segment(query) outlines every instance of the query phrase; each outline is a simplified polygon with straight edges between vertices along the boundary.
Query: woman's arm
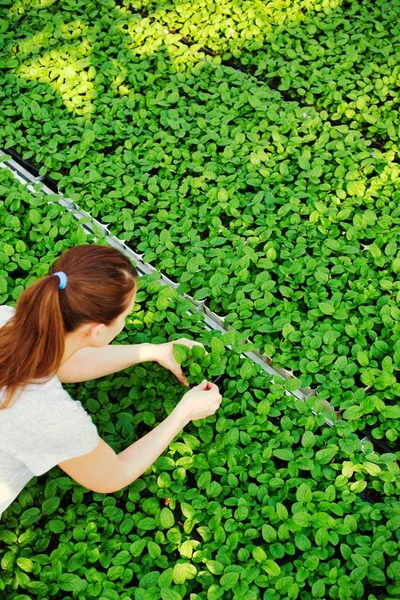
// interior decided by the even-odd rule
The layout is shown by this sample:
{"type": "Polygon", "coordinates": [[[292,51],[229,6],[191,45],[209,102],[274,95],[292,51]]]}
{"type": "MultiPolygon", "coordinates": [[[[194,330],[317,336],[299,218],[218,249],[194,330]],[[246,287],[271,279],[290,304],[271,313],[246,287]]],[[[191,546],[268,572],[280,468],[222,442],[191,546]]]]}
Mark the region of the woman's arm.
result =
{"type": "Polygon", "coordinates": [[[66,472],[71,478],[90,490],[101,493],[110,493],[120,490],[139,477],[150,467],[175,437],[188,422],[181,413],[173,411],[161,424],[145,436],[117,455],[114,451],[104,440],[100,439],[96,448],[86,455],[65,461],[59,464],[60,468],[66,472]]]}
{"type": "Polygon", "coordinates": [[[215,413],[219,406],[222,399],[217,386],[205,381],[185,394],[180,402],[170,415],[153,430],[117,455],[107,443],[101,439],[95,449],[86,455],[64,461],[58,465],[73,479],[90,490],[101,493],[110,493],[120,490],[142,475],[155,461],[186,424],[193,419],[200,419],[215,413]]]}
{"type": "Polygon", "coordinates": [[[190,348],[194,345],[203,345],[197,342],[183,338],[171,342],[156,344],[145,343],[136,345],[108,345],[102,348],[87,347],[83,348],[70,357],[59,369],[57,375],[61,383],[76,383],[102,377],[142,362],[155,361],[172,372],[182,384],[189,385],[180,366],[174,357],[173,350],[173,344],[183,344],[190,348]]]}
{"type": "Polygon", "coordinates": [[[59,369],[57,375],[59,379],[62,383],[74,383],[86,381],[108,375],[136,364],[143,362],[156,360],[156,356],[155,345],[147,343],[135,345],[108,345],[102,348],[86,347],[81,349],[69,358],[59,369]]]}

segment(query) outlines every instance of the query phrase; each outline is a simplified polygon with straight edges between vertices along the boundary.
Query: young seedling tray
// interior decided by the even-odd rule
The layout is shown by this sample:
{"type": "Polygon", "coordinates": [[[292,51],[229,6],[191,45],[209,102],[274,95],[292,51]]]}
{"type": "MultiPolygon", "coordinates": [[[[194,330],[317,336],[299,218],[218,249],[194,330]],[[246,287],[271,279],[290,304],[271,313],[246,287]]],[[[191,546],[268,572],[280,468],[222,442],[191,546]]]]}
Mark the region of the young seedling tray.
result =
{"type": "MultiPolygon", "coordinates": [[[[82,225],[88,232],[96,234],[96,230],[101,231],[108,243],[121,251],[135,262],[139,275],[159,273],[151,264],[143,262],[143,254],[138,254],[123,241],[112,235],[105,225],[93,218],[91,214],[83,210],[69,199],[59,193],[59,203],[70,211],[77,220],[83,220],[82,225]]],[[[38,169],[20,157],[15,151],[11,150],[4,152],[0,151],[0,157],[3,156],[3,166],[11,171],[30,191],[34,191],[32,185],[39,182],[43,184],[43,193],[51,194],[58,189],[56,182],[48,177],[38,177],[38,169]],[[46,178],[50,184],[46,184],[46,178]]],[[[197,301],[188,295],[183,293],[184,298],[190,301],[196,311],[203,312],[205,325],[211,329],[224,333],[228,329],[224,324],[224,318],[209,310],[204,301],[197,301]]],[[[255,350],[243,353],[243,357],[249,358],[273,376],[277,376],[287,380],[293,378],[293,373],[283,368],[276,368],[272,366],[272,361],[269,357],[255,350]]],[[[310,388],[303,388],[287,393],[302,401],[314,395],[316,391],[310,388]]],[[[376,448],[384,452],[394,452],[383,443],[375,439],[367,432],[362,432],[363,437],[369,438],[376,448]]],[[[163,274],[160,274],[160,282],[175,289],[179,284],[171,280],[163,274]]],[[[333,426],[334,422],[326,418],[326,424],[333,426]]],[[[223,376],[219,376],[214,382],[221,382],[223,376]]],[[[246,341],[251,343],[251,339],[246,341]]]]}

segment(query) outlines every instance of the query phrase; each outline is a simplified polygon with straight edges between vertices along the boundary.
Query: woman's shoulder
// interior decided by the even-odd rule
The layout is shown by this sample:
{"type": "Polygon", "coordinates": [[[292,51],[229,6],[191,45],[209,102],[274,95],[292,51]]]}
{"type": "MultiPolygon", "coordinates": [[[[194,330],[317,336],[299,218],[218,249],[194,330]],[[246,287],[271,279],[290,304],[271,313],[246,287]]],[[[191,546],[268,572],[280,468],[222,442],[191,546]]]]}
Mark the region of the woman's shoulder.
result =
{"type": "Polygon", "coordinates": [[[88,421],[91,418],[82,405],[80,401],[73,399],[63,387],[57,378],[53,377],[45,382],[28,384],[20,393],[15,402],[13,402],[9,408],[4,411],[8,417],[7,421],[29,422],[33,425],[39,423],[41,428],[48,429],[60,428],[64,429],[67,424],[72,427],[80,423],[88,421]]]}

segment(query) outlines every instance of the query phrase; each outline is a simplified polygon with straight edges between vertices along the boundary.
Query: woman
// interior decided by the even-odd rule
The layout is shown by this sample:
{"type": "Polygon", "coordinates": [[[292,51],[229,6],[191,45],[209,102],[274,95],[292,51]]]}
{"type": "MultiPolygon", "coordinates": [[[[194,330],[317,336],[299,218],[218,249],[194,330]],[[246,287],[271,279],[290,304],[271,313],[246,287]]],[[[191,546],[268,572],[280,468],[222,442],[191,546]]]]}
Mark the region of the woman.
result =
{"type": "MultiPolygon", "coordinates": [[[[102,493],[114,492],[126,486],[142,475],[187,423],[214,414],[222,401],[217,386],[205,381],[187,392],[170,415],[152,431],[117,455],[107,443],[99,437],[95,426],[79,401],[74,401],[62,387],[61,383],[81,382],[103,376],[144,361],[155,361],[173,372],[181,382],[188,385],[179,365],[173,358],[173,343],[109,346],[110,342],[120,333],[135,301],[137,273],[127,258],[114,248],[91,245],[84,245],[67,250],[53,265],[49,274],[29,286],[18,300],[16,310],[6,306],[0,308],[0,516],[31,478],[43,474],[57,464],[76,481],[90,490],[102,493]]],[[[179,342],[191,347],[195,342],[181,338],[179,342]]]]}

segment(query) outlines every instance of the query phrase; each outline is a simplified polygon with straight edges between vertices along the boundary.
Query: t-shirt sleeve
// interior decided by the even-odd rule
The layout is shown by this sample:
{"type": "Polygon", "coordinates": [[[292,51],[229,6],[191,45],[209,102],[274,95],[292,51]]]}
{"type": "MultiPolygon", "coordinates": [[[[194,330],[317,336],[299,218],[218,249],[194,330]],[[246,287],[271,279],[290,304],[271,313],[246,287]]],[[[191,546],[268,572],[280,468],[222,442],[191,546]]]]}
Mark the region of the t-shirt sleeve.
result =
{"type": "MultiPolygon", "coordinates": [[[[73,400],[63,388],[55,376],[48,382],[41,385],[27,387],[22,393],[21,398],[16,400],[15,404],[1,412],[1,416],[3,420],[1,431],[0,448],[12,456],[25,464],[34,475],[41,475],[63,461],[81,456],[90,452],[98,445],[99,437],[96,427],[80,402],[73,400]]],[[[0,308],[0,327],[13,317],[15,309],[3,304],[0,308]]]]}
{"type": "Polygon", "coordinates": [[[41,475],[60,463],[66,460],[78,457],[88,453],[95,449],[99,440],[97,429],[90,417],[79,401],[73,401],[63,389],[64,394],[70,399],[64,402],[51,403],[51,401],[35,402],[34,420],[30,421],[19,422],[18,442],[14,447],[13,455],[27,465],[34,475],[41,475]]]}
{"type": "Polygon", "coordinates": [[[1,305],[0,308],[0,327],[1,327],[9,320],[13,317],[15,313],[15,309],[12,307],[5,305],[1,305]]]}

